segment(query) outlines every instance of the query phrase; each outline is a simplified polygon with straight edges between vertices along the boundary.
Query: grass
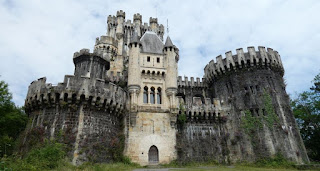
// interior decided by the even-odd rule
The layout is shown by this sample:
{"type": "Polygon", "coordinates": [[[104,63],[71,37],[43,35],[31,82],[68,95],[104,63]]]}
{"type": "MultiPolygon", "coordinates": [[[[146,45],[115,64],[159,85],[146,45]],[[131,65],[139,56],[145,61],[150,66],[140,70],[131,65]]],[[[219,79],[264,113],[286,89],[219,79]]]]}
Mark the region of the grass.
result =
{"type": "MultiPolygon", "coordinates": [[[[150,168],[142,167],[139,165],[131,162],[129,158],[124,158],[123,162],[105,164],[91,163],[85,163],[80,166],[73,166],[70,161],[70,159],[66,158],[65,149],[64,145],[54,142],[47,142],[43,145],[33,149],[23,158],[20,156],[15,156],[5,157],[0,160],[0,171],[6,171],[25,170],[32,171],[43,170],[66,171],[106,171],[128,171],[136,169],[140,169],[151,170],[150,168]]],[[[240,163],[230,166],[222,165],[217,162],[213,160],[209,162],[190,162],[182,163],[175,161],[168,164],[156,166],[152,168],[160,168],[167,170],[177,170],[181,171],[185,170],[190,171],[206,171],[210,170],[219,171],[278,171],[291,171],[298,170],[292,166],[295,164],[287,160],[282,156],[282,155],[278,154],[271,158],[267,158],[261,159],[253,163],[240,163]],[[170,169],[164,169],[169,167],[170,169]]]]}

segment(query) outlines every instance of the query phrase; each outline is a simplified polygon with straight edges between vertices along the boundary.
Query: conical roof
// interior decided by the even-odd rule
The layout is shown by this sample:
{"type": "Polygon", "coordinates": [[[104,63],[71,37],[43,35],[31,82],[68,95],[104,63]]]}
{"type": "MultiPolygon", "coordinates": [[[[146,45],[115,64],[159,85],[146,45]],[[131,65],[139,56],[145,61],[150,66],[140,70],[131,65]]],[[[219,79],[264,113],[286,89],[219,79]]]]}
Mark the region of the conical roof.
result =
{"type": "Polygon", "coordinates": [[[170,37],[168,36],[166,40],[164,48],[165,47],[174,47],[174,46],[172,42],[170,37]]]}

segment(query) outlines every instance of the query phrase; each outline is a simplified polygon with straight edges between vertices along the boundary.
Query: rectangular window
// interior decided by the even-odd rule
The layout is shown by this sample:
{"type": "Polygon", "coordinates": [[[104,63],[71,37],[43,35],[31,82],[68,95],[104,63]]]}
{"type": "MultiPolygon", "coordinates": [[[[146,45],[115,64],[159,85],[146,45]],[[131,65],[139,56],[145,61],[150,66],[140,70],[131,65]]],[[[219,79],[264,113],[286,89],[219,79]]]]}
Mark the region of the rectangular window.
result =
{"type": "Polygon", "coordinates": [[[150,62],[150,56],[147,56],[147,62],[150,62]]]}
{"type": "Polygon", "coordinates": [[[160,63],[160,59],[161,58],[157,57],[157,63],[160,63]]]}

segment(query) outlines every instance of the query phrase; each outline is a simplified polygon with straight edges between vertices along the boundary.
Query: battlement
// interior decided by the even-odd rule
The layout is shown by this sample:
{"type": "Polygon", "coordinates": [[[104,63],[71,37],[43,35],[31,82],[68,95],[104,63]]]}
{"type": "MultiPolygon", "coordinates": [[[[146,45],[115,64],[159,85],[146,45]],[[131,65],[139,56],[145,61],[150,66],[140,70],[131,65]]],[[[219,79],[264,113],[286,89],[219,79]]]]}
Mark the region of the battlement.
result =
{"type": "Polygon", "coordinates": [[[190,77],[190,81],[189,82],[188,77],[184,77],[184,81],[182,78],[182,76],[178,76],[178,78],[177,83],[178,87],[205,87],[205,83],[204,85],[205,80],[203,77],[201,81],[199,77],[197,77],[195,81],[194,77],[190,77]]]}
{"type": "Polygon", "coordinates": [[[117,12],[117,17],[121,17],[125,18],[125,12],[122,10],[118,11],[117,12]]]}
{"type": "Polygon", "coordinates": [[[115,47],[117,47],[118,43],[119,42],[115,39],[109,36],[100,36],[100,39],[98,36],[96,39],[95,45],[105,44],[107,45],[111,45],[115,47]]]}
{"type": "MultiPolygon", "coordinates": [[[[92,53],[90,53],[90,50],[85,48],[81,49],[79,52],[75,52],[73,56],[73,60],[76,61],[79,59],[76,59],[82,56],[90,56],[100,58],[102,59],[102,61],[110,62],[110,60],[109,56],[105,54],[100,51],[96,51],[92,53]]],[[[113,51],[117,52],[114,50],[113,50],[113,51]]]]}
{"type": "MultiPolygon", "coordinates": [[[[164,31],[165,31],[164,27],[162,24],[158,25],[158,19],[156,18],[150,17],[149,20],[149,24],[147,23],[142,24],[142,15],[139,13],[133,15],[133,24],[131,20],[127,20],[119,21],[116,19],[119,17],[123,17],[121,18],[125,19],[125,12],[121,10],[117,11],[117,15],[116,16],[112,15],[109,15],[107,20],[108,26],[108,36],[115,38],[117,34],[128,34],[124,36],[126,37],[130,37],[134,34],[133,33],[137,31],[139,34],[139,36],[141,36],[147,31],[151,31],[155,32],[159,36],[162,41],[163,39],[164,31]],[[121,28],[117,26],[120,24],[122,23],[122,24],[121,28]],[[137,24],[139,24],[139,27],[137,27],[137,24]],[[139,29],[139,30],[135,30],[135,29],[139,29]],[[121,23],[117,23],[120,22],[122,22],[121,23]]],[[[126,40],[127,43],[130,40],[126,40]]]]}
{"type": "Polygon", "coordinates": [[[199,97],[193,97],[192,102],[193,103],[187,104],[184,103],[182,97],[178,97],[178,98],[180,102],[180,108],[185,110],[182,110],[184,111],[179,110],[179,115],[184,114],[186,115],[187,121],[188,122],[216,122],[225,123],[226,112],[230,110],[230,107],[222,105],[222,103],[220,99],[214,98],[213,99],[207,98],[202,99],[199,97]]]}
{"type": "Polygon", "coordinates": [[[115,16],[111,15],[109,15],[107,21],[108,24],[115,25],[117,23],[116,18],[115,16]]]}
{"type": "Polygon", "coordinates": [[[257,52],[253,46],[247,48],[248,52],[244,52],[242,48],[236,49],[236,55],[233,55],[231,51],[226,52],[224,57],[220,55],[216,57],[216,62],[212,59],[205,67],[205,78],[208,80],[212,80],[212,78],[220,76],[228,72],[233,71],[239,70],[243,68],[254,68],[252,67],[261,68],[269,68],[280,73],[282,76],[284,73],[284,71],[281,59],[279,53],[271,48],[267,48],[267,52],[264,46],[258,46],[258,50],[257,52]]]}
{"type": "Polygon", "coordinates": [[[159,19],[150,17],[149,20],[149,22],[150,26],[153,22],[154,23],[158,24],[158,20],[159,19]]]}
{"type": "Polygon", "coordinates": [[[142,14],[141,16],[138,12],[137,14],[134,14],[133,21],[139,20],[141,23],[142,19],[142,14]]]}
{"type": "Polygon", "coordinates": [[[46,77],[41,78],[32,82],[29,87],[25,103],[26,110],[32,110],[35,108],[40,108],[46,106],[50,106],[71,104],[75,104],[86,103],[84,104],[95,106],[100,109],[107,108],[113,108],[119,111],[124,110],[126,102],[126,92],[120,87],[114,84],[98,78],[93,79],[88,77],[82,76],[78,78],[73,75],[66,75],[63,82],[54,87],[51,83],[46,83],[46,77]]]}

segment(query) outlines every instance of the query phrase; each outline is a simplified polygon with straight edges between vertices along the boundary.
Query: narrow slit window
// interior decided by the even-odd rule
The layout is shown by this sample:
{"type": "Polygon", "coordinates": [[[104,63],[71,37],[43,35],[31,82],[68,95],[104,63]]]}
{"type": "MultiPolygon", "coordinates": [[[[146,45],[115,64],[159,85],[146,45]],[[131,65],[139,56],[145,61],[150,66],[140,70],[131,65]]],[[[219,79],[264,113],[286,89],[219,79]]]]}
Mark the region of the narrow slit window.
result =
{"type": "Polygon", "coordinates": [[[157,63],[160,63],[160,59],[161,58],[157,57],[157,63]]]}
{"type": "Polygon", "coordinates": [[[150,62],[150,56],[147,56],[147,62],[150,62]]]}
{"type": "Polygon", "coordinates": [[[157,104],[161,104],[161,89],[160,86],[157,90],[157,104]]]}
{"type": "Polygon", "coordinates": [[[143,100],[144,103],[148,103],[148,87],[144,87],[143,100]]]}
{"type": "Polygon", "coordinates": [[[150,93],[150,102],[151,104],[155,104],[155,89],[156,88],[152,87],[150,93]]]}

